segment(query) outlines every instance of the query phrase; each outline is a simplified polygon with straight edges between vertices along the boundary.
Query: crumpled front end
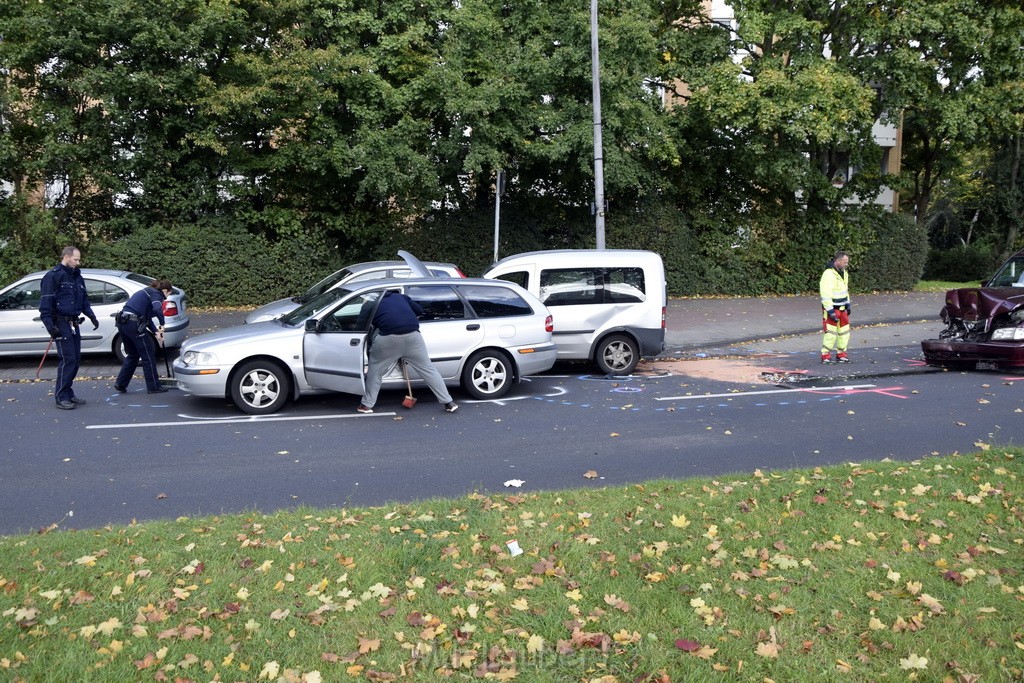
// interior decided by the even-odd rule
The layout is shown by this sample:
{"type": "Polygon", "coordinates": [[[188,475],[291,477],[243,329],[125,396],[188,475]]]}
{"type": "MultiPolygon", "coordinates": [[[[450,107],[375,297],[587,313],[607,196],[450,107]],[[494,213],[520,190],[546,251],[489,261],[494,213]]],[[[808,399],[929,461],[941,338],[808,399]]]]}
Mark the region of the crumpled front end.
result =
{"type": "Polygon", "coordinates": [[[937,339],[924,340],[921,345],[927,365],[952,368],[970,368],[979,366],[1009,368],[1024,367],[1024,292],[1014,288],[967,288],[947,291],[945,304],[940,314],[946,326],[937,339]]]}

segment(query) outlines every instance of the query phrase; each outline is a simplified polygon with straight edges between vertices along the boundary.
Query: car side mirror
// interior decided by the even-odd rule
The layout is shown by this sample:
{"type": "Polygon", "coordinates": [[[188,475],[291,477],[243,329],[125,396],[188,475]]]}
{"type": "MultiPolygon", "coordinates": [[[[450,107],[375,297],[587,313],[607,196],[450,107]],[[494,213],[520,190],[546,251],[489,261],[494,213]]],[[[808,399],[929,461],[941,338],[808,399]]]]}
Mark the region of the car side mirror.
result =
{"type": "Polygon", "coordinates": [[[313,318],[310,318],[305,321],[304,329],[308,332],[319,332],[319,321],[313,318]]]}

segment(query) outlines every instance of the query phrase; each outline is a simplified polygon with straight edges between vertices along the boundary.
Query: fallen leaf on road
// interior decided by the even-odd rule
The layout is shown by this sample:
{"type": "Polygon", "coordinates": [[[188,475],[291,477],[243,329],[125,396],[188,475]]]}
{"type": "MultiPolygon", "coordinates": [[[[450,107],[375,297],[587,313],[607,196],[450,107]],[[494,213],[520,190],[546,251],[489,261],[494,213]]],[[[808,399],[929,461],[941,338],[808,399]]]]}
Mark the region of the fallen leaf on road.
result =
{"type": "Polygon", "coordinates": [[[589,470],[583,474],[584,478],[590,479],[594,479],[598,477],[598,473],[593,470],[589,470]]]}

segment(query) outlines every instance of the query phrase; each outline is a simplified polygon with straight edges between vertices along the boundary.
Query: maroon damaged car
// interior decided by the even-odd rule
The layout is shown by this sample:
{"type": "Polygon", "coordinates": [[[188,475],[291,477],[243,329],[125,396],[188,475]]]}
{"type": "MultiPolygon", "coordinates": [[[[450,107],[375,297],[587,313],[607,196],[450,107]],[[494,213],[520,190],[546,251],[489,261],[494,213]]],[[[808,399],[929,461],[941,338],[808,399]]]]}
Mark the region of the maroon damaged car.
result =
{"type": "Polygon", "coordinates": [[[921,343],[927,365],[950,368],[971,369],[979,366],[997,368],[1024,368],[1024,252],[1020,252],[1007,261],[983,287],[950,290],[946,293],[945,305],[940,314],[947,326],[936,339],[928,339],[921,343]]]}

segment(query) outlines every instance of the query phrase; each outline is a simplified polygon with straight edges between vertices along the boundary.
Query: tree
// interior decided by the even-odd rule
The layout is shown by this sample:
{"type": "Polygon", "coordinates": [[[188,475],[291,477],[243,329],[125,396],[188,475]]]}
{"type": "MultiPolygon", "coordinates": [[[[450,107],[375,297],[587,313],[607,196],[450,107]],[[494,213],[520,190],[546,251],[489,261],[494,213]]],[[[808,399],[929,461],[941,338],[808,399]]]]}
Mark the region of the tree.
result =
{"type": "Polygon", "coordinates": [[[6,3],[0,14],[0,181],[10,184],[11,193],[0,197],[0,224],[11,252],[20,252],[18,263],[40,259],[51,262],[62,243],[76,242],[89,236],[88,226],[120,184],[110,165],[112,140],[102,104],[96,97],[92,88],[104,59],[95,36],[102,32],[97,23],[102,20],[101,2],[89,0],[59,9],[50,3],[6,3]]]}

